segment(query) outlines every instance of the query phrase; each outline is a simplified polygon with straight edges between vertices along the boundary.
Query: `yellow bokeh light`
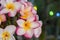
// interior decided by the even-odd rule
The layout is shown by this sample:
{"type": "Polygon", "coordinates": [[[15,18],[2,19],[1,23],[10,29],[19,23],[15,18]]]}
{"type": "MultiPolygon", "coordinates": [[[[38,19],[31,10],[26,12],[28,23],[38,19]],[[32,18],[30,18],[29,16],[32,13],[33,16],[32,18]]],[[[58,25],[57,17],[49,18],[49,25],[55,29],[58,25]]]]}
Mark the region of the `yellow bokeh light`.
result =
{"type": "Polygon", "coordinates": [[[34,9],[37,10],[37,6],[34,6],[34,9]]]}

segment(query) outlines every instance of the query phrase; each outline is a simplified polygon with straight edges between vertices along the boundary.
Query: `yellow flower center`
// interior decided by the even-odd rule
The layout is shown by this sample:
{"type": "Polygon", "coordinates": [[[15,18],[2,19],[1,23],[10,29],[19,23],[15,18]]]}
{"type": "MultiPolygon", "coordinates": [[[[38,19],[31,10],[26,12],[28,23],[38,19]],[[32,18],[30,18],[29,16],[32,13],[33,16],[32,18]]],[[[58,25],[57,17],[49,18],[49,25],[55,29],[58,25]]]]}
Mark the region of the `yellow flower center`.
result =
{"type": "Polygon", "coordinates": [[[2,35],[2,39],[5,40],[9,40],[10,36],[10,33],[6,31],[7,32],[3,32],[2,35]]]}
{"type": "Polygon", "coordinates": [[[26,19],[27,19],[28,15],[25,15],[21,16],[21,18],[26,19]]]}
{"type": "Polygon", "coordinates": [[[4,20],[3,19],[2,15],[0,15],[0,21],[4,20]]]}
{"type": "Polygon", "coordinates": [[[27,22],[24,22],[23,27],[24,25],[24,29],[25,31],[30,29],[31,27],[30,28],[31,24],[29,21],[25,21],[27,22]]]}
{"type": "Polygon", "coordinates": [[[6,9],[10,10],[14,10],[15,9],[15,5],[12,3],[7,3],[6,5],[6,9]]]}

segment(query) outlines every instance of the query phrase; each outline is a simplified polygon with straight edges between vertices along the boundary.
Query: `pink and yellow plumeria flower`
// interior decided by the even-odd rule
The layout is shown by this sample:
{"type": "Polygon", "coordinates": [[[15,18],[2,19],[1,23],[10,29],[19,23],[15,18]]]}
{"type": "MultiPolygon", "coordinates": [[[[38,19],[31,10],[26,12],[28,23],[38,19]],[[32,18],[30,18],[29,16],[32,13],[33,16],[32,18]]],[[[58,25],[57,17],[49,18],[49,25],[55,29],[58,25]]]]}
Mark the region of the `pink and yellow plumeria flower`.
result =
{"type": "Polygon", "coordinates": [[[32,19],[36,18],[33,16],[36,15],[32,13],[31,8],[32,7],[28,7],[24,8],[23,6],[23,8],[20,12],[21,15],[20,18],[25,19],[26,19],[26,20],[31,18],[32,19]]]}
{"type": "Polygon", "coordinates": [[[33,14],[32,12],[27,9],[26,8],[24,12],[21,12],[21,14],[20,18],[31,21],[35,20],[34,21],[38,20],[37,21],[39,20],[39,16],[37,14],[33,14]]]}
{"type": "Polygon", "coordinates": [[[1,26],[1,22],[5,22],[6,20],[6,16],[2,14],[0,14],[0,24],[1,26]]]}
{"type": "Polygon", "coordinates": [[[10,25],[8,26],[4,29],[0,28],[0,40],[15,40],[14,36],[13,35],[16,29],[17,28],[13,25],[10,25]]]}
{"type": "Polygon", "coordinates": [[[32,4],[29,2],[21,4],[23,5],[23,6],[20,11],[21,16],[20,17],[20,18],[25,19],[27,19],[31,17],[31,18],[35,16],[33,15],[36,15],[37,12],[33,9],[32,4]]]}
{"type": "Polygon", "coordinates": [[[2,1],[2,4],[4,8],[0,11],[0,13],[9,13],[10,18],[11,17],[14,17],[19,9],[21,8],[21,4],[20,3],[15,1],[16,0],[4,0],[6,1],[2,1]]]}
{"type": "Polygon", "coordinates": [[[17,23],[19,27],[16,32],[18,36],[19,35],[23,35],[28,38],[32,38],[33,34],[34,34],[35,37],[39,37],[41,33],[41,29],[42,23],[41,21],[35,21],[37,22],[31,21],[27,21],[29,20],[25,21],[21,19],[20,19],[16,21],[18,22],[17,23]]]}

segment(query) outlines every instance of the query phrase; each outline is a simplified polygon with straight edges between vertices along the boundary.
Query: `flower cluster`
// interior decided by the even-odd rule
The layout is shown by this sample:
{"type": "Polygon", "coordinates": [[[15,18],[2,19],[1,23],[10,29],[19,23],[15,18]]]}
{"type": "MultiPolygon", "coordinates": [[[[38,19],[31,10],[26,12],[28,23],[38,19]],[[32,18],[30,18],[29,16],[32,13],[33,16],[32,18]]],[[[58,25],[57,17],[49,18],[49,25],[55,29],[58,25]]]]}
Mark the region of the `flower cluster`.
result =
{"type": "MultiPolygon", "coordinates": [[[[33,6],[32,3],[31,3],[26,0],[0,0],[0,25],[2,25],[2,23],[6,22],[8,24],[6,28],[2,29],[4,28],[0,28],[0,40],[15,40],[14,36],[12,35],[15,33],[18,35],[22,36],[23,35],[28,38],[32,38],[34,35],[37,39],[40,35],[41,33],[42,28],[41,30],[42,25],[42,21],[39,21],[39,16],[38,16],[36,11],[33,6]],[[16,23],[16,25],[11,23],[9,25],[7,21],[11,21],[10,22],[12,21],[14,23],[16,23]],[[11,18],[16,18],[18,19],[13,19],[11,20],[11,18]],[[17,17],[17,13],[19,16],[17,17]],[[15,21],[16,22],[14,22],[14,21],[15,21]]],[[[5,24],[4,23],[4,25],[5,25],[5,24]]]]}

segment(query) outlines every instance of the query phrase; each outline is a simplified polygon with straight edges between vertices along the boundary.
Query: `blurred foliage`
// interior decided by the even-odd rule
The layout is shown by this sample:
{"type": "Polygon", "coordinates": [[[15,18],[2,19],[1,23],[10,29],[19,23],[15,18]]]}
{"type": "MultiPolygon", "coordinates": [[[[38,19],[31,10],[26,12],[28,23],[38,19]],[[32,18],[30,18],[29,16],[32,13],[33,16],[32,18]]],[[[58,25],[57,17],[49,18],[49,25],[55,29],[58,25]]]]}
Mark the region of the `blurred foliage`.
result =
{"type": "MultiPolygon", "coordinates": [[[[57,11],[60,11],[60,0],[34,0],[34,3],[33,2],[34,6],[37,6],[37,8],[38,9],[37,12],[39,16],[39,19],[43,21],[42,33],[40,37],[40,40],[45,40],[46,35],[45,35],[45,27],[46,27],[46,25],[48,25],[48,26],[50,25],[50,26],[55,26],[56,25],[57,26],[57,24],[59,25],[60,24],[60,20],[59,20],[59,23],[57,23],[58,19],[60,19],[56,17],[56,13],[57,11]],[[49,11],[53,11],[54,13],[53,17],[49,16],[49,11]],[[47,21],[50,20],[50,24],[49,24],[49,21],[48,24],[46,24],[47,21]],[[51,21],[51,20],[53,20],[51,21]],[[48,24],[49,24],[49,25],[48,24]]],[[[55,39],[48,39],[48,40],[55,40],[55,39]]],[[[52,30],[54,29],[54,27],[53,28],[52,30]]],[[[56,30],[54,31],[55,32],[56,30]]],[[[51,31],[51,32],[53,32],[51,31]]],[[[47,28],[48,29],[48,28],[47,28]]],[[[55,29],[56,29],[56,28],[55,29]]],[[[56,34],[56,33],[55,33],[56,34]]]]}

